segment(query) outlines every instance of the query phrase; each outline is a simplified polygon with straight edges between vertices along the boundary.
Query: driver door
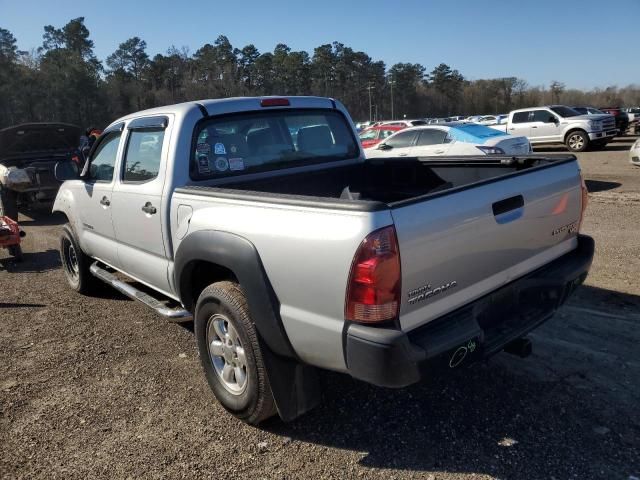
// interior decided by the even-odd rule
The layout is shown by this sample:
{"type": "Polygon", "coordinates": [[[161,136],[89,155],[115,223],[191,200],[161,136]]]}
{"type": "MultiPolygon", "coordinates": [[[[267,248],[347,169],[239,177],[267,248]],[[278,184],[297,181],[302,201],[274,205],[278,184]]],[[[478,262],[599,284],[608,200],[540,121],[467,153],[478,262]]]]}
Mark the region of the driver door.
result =
{"type": "Polygon", "coordinates": [[[115,130],[104,134],[92,150],[89,160],[89,171],[84,182],[80,183],[75,193],[75,200],[80,222],[77,226],[79,239],[85,253],[113,267],[119,265],[113,225],[111,203],[114,184],[116,163],[121,153],[121,142],[122,134],[121,130],[115,130]]]}
{"type": "Polygon", "coordinates": [[[533,113],[531,127],[531,135],[537,139],[543,141],[553,141],[557,138],[562,138],[559,119],[554,114],[547,110],[535,110],[533,113]]]}

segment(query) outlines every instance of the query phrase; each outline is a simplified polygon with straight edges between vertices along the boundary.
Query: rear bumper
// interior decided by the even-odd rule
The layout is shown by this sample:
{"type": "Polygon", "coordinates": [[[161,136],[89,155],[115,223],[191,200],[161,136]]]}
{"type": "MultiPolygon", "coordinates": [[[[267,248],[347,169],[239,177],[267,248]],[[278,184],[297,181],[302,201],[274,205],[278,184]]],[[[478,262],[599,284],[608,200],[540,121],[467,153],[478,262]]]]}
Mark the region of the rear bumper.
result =
{"type": "Polygon", "coordinates": [[[351,376],[376,385],[390,387],[402,387],[418,382],[422,377],[439,367],[452,368],[468,364],[500,352],[507,344],[525,335],[550,318],[576,288],[585,281],[594,253],[594,242],[591,237],[579,235],[577,248],[539,269],[459,309],[410,332],[355,324],[351,324],[346,331],[345,348],[347,367],[351,376]]]}

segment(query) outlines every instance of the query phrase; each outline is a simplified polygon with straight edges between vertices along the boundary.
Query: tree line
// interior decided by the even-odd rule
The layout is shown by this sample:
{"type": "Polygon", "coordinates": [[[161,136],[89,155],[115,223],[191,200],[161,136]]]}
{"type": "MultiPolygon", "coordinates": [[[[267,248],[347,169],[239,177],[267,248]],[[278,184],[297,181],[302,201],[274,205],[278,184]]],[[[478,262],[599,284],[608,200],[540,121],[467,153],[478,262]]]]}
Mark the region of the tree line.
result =
{"type": "Polygon", "coordinates": [[[170,47],[166,53],[149,57],[145,40],[135,36],[125,41],[102,63],[94,54],[94,44],[82,16],[59,28],[49,25],[44,27],[42,46],[30,51],[18,50],[16,37],[9,31],[0,27],[0,127],[34,121],[58,121],[103,127],[124,114],[151,107],[197,99],[255,95],[316,95],[334,97],[343,102],[356,120],[434,117],[460,115],[505,113],[512,109],[554,103],[602,106],[640,106],[640,86],[610,87],[588,91],[568,89],[560,82],[554,81],[547,87],[531,86],[524,80],[516,77],[470,80],[444,62],[430,70],[420,64],[398,63],[388,68],[385,63],[337,42],[319,46],[311,53],[293,50],[285,44],[277,44],[272,52],[261,52],[252,44],[235,49],[226,36],[221,35],[211,44],[207,43],[192,54],[185,48],[170,47]]]}

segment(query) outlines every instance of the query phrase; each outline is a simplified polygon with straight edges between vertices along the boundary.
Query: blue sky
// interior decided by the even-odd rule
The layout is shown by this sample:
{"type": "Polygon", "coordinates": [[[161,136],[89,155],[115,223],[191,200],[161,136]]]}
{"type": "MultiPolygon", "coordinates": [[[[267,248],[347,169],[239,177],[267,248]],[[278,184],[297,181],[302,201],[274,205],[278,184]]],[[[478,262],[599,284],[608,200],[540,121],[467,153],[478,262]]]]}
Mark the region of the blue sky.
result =
{"type": "Polygon", "coordinates": [[[147,42],[149,55],[164,52],[172,45],[189,47],[192,53],[205,43],[212,43],[220,33],[226,35],[236,48],[252,43],[262,52],[272,50],[277,43],[285,43],[295,50],[307,50],[311,55],[314,47],[335,41],[368,53],[374,60],[382,60],[389,66],[397,62],[421,63],[429,71],[443,61],[471,79],[515,76],[523,78],[533,85],[548,85],[551,80],[563,81],[568,87],[586,88],[640,84],[640,0],[517,0],[442,0],[350,1],[346,0],[296,1],[272,0],[219,1],[131,0],[121,3],[57,0],[0,0],[0,27],[10,30],[16,36],[20,49],[27,50],[41,45],[44,24],[60,27],[72,18],[83,16],[95,43],[95,52],[102,61],[123,41],[132,36],[139,36],[147,42]]]}

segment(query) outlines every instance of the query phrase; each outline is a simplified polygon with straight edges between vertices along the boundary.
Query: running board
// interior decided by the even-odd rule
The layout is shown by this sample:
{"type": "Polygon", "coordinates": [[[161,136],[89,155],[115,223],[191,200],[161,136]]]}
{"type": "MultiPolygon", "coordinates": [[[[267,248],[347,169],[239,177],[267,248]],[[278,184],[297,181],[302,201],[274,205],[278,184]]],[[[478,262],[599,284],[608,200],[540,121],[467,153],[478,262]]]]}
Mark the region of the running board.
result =
{"type": "Polygon", "coordinates": [[[112,274],[99,266],[95,261],[90,267],[90,272],[96,277],[132,299],[139,301],[156,311],[160,315],[174,322],[185,322],[193,319],[192,314],[187,310],[180,308],[170,308],[155,298],[148,294],[137,289],[129,284],[119,280],[112,274]]]}

